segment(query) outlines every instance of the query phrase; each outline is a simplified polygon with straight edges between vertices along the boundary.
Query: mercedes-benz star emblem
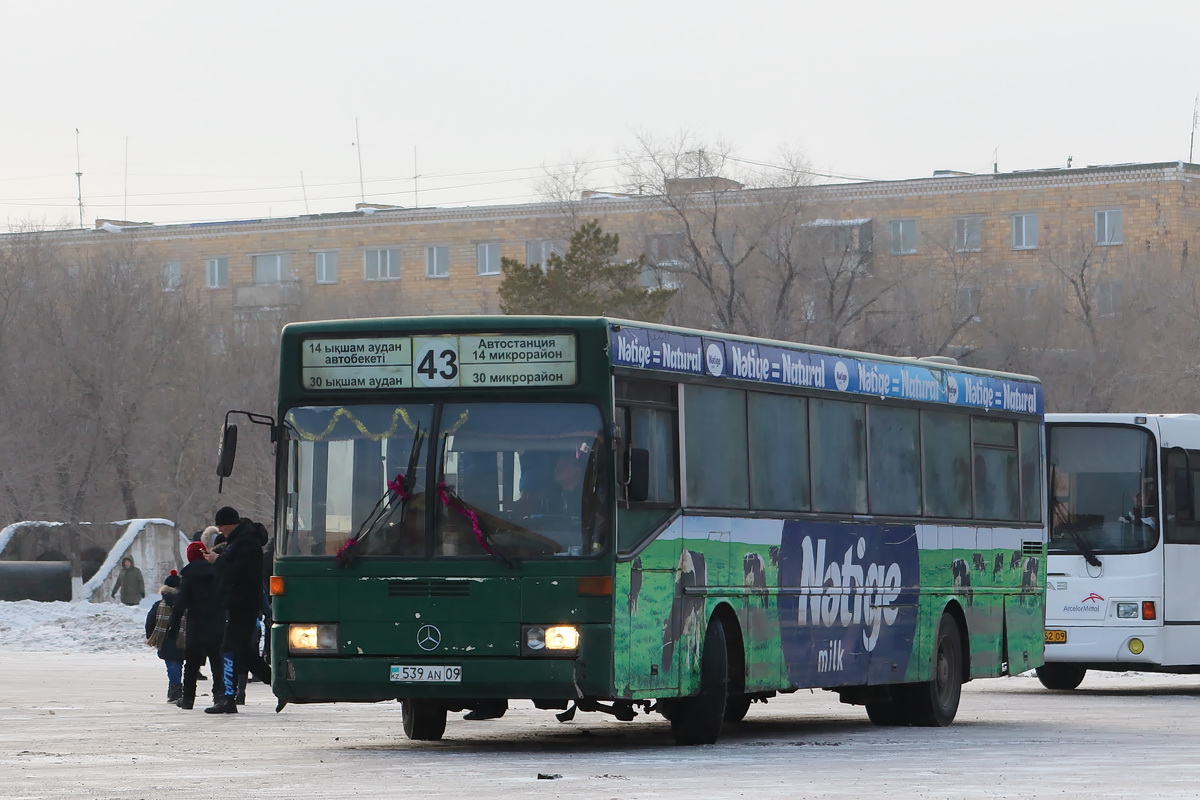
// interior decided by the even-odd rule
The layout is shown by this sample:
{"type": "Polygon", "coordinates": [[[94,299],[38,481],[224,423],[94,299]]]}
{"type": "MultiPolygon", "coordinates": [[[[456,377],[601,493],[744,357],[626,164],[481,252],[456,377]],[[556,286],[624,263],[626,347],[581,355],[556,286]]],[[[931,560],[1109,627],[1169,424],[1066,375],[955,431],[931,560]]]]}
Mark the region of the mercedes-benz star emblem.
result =
{"type": "Polygon", "coordinates": [[[437,648],[441,644],[442,635],[439,629],[435,626],[426,624],[422,626],[418,631],[416,637],[418,646],[423,650],[427,651],[431,651],[437,648]]]}

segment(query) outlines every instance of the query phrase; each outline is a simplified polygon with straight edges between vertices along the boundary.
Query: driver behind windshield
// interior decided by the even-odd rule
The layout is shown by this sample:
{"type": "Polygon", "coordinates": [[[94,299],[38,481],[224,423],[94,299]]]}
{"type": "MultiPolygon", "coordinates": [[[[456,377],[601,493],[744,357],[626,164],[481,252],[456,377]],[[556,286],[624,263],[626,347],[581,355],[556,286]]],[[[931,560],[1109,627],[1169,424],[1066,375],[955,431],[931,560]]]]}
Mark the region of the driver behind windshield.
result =
{"type": "Polygon", "coordinates": [[[581,452],[576,451],[560,454],[555,462],[551,481],[548,475],[527,474],[527,480],[523,482],[522,494],[517,510],[523,515],[558,515],[576,518],[581,517],[582,483],[585,470],[581,452]]]}

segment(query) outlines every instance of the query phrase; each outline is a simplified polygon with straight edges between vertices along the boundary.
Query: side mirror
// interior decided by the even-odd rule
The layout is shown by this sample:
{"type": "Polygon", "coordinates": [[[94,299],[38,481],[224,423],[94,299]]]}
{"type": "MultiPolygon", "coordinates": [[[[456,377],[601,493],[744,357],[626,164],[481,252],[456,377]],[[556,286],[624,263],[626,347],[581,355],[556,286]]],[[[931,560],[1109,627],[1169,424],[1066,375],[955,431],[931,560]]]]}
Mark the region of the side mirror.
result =
{"type": "Polygon", "coordinates": [[[221,478],[229,477],[232,472],[236,455],[237,435],[237,425],[227,423],[224,428],[217,469],[217,475],[221,478]]]}
{"type": "Polygon", "coordinates": [[[627,501],[632,502],[643,502],[647,500],[649,493],[650,454],[648,450],[644,448],[630,448],[628,452],[628,479],[626,484],[627,492],[627,501]]]}

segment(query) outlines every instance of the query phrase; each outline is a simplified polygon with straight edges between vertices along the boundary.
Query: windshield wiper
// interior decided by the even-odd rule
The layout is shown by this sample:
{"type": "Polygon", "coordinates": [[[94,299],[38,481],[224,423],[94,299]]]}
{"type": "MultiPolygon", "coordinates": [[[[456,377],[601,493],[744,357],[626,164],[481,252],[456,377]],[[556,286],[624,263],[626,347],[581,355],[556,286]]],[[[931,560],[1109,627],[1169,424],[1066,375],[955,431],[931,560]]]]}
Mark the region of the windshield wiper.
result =
{"type": "Polygon", "coordinates": [[[337,552],[338,566],[347,567],[354,563],[357,553],[363,542],[395,515],[399,514],[398,524],[403,525],[408,502],[413,496],[411,489],[414,482],[416,465],[420,455],[421,445],[424,435],[419,425],[415,430],[408,463],[404,474],[398,473],[393,480],[387,482],[387,488],[355,533],[337,552]],[[399,500],[399,505],[392,506],[393,500],[399,500]]]}
{"type": "Polygon", "coordinates": [[[1050,516],[1051,534],[1057,531],[1064,532],[1069,535],[1088,564],[1095,567],[1103,567],[1102,563],[1084,537],[1075,530],[1075,526],[1068,521],[1057,522],[1056,513],[1058,506],[1052,489],[1056,484],[1056,468],[1051,465],[1049,485],[1051,501],[1050,516]]]}

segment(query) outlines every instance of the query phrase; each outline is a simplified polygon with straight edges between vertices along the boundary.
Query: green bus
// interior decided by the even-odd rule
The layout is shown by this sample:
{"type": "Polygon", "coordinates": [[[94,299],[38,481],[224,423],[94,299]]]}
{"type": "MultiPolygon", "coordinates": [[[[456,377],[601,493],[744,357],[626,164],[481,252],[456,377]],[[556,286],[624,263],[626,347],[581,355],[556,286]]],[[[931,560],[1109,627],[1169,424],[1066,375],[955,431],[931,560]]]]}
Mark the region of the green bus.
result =
{"type": "MultiPolygon", "coordinates": [[[[1036,668],[1043,654],[1045,532],[1042,469],[1042,388],[1033,377],[982,371],[939,361],[895,358],[605,318],[473,316],[363,319],[288,324],[282,331],[278,418],[250,417],[272,425],[277,452],[271,650],[278,703],[402,701],[404,731],[411,739],[439,740],[450,712],[504,709],[510,699],[524,699],[565,719],[579,711],[603,712],[625,720],[657,711],[680,744],[714,743],[726,722],[741,721],[752,703],[801,688],[831,689],[882,725],[948,726],[957,712],[963,682],[1036,668]]],[[[219,475],[231,472],[237,433],[228,417],[219,475]]]]}

